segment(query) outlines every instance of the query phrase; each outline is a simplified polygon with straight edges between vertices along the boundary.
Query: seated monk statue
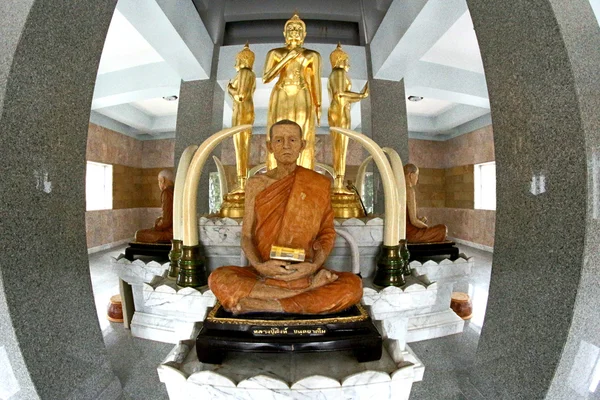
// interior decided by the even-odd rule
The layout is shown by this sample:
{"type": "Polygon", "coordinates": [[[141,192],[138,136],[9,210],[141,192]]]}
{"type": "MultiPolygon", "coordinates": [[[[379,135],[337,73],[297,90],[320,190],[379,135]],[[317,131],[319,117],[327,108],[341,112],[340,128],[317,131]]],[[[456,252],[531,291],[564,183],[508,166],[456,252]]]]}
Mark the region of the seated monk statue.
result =
{"type": "Polygon", "coordinates": [[[173,238],[173,207],[174,185],[174,174],[169,170],[165,169],[160,172],[158,176],[158,184],[161,191],[161,201],[162,215],[155,220],[154,228],[138,230],[135,234],[135,241],[147,243],[170,243],[173,238]]]}
{"type": "Polygon", "coordinates": [[[441,224],[430,227],[426,224],[427,217],[417,217],[417,206],[415,192],[415,187],[417,184],[419,176],[419,169],[413,164],[405,164],[404,171],[406,187],[407,205],[406,232],[407,243],[426,243],[441,242],[446,240],[447,230],[446,225],[441,224]]]}
{"type": "Polygon", "coordinates": [[[236,314],[251,312],[269,312],[311,314],[325,314],[338,312],[357,304],[362,296],[362,280],[350,272],[335,272],[324,268],[323,264],[332,249],[336,235],[333,222],[333,213],[330,200],[330,181],[326,177],[297,165],[298,156],[305,147],[301,127],[293,121],[282,120],[273,124],[269,132],[268,150],[274,154],[278,166],[264,174],[254,176],[247,181],[241,244],[251,266],[246,267],[224,266],[213,271],[208,280],[209,286],[225,309],[236,314]],[[304,250],[305,261],[294,264],[270,258],[272,245],[304,250]]]}

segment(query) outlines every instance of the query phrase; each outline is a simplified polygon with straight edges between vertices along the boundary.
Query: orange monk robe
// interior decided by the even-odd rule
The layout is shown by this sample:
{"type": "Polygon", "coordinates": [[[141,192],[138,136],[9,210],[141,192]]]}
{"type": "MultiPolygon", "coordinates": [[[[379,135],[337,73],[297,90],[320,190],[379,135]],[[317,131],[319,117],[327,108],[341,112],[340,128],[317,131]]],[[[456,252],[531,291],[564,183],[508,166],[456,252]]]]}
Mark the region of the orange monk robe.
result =
{"type": "MultiPolygon", "coordinates": [[[[255,199],[255,223],[253,231],[254,244],[262,260],[269,260],[271,245],[305,249],[306,260],[312,260],[315,249],[320,248],[327,253],[332,249],[336,235],[333,223],[333,213],[330,200],[330,184],[328,179],[313,171],[298,166],[294,173],[272,184],[257,195],[255,199]]],[[[333,272],[339,276],[337,280],[324,286],[304,292],[294,296],[278,300],[285,312],[305,314],[321,314],[341,311],[359,302],[362,296],[362,280],[352,273],[342,272],[333,272]]],[[[209,277],[209,287],[226,309],[232,309],[241,298],[248,297],[254,286],[259,280],[269,285],[294,289],[305,289],[310,285],[311,277],[307,277],[288,282],[262,276],[252,267],[225,266],[215,270],[209,277]]]]}
{"type": "Polygon", "coordinates": [[[410,223],[410,219],[408,217],[408,211],[407,209],[406,230],[406,237],[408,243],[429,243],[442,242],[446,240],[447,234],[447,229],[446,225],[441,224],[425,228],[420,228],[416,227],[410,223]]]}
{"type": "Polygon", "coordinates": [[[157,243],[161,242],[170,243],[173,238],[173,206],[174,186],[167,186],[161,193],[161,200],[162,216],[156,219],[154,228],[138,230],[135,235],[135,240],[138,242],[151,243],[157,243]]]}

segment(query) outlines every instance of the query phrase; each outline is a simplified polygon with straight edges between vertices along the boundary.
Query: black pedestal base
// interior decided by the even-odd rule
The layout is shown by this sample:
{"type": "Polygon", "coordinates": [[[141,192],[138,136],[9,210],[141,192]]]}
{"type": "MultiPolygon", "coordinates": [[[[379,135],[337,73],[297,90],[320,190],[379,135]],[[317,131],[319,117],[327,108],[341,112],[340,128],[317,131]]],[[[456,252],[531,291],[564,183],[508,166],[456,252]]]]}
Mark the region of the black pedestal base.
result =
{"type": "Polygon", "coordinates": [[[380,359],[382,354],[382,338],[364,309],[361,305],[354,306],[340,313],[325,315],[305,315],[262,313],[246,314],[242,316],[235,316],[224,310],[218,302],[206,319],[196,341],[196,348],[199,361],[212,364],[220,364],[228,351],[267,353],[322,352],[351,350],[359,362],[375,361],[380,359]]]}
{"type": "Polygon", "coordinates": [[[427,243],[408,243],[408,248],[410,255],[409,261],[417,260],[418,261],[424,261],[434,256],[445,255],[449,255],[449,259],[453,261],[459,258],[459,249],[455,246],[455,242],[449,241],[443,241],[445,242],[427,243]]]}
{"type": "Polygon", "coordinates": [[[169,243],[158,243],[154,244],[152,243],[130,242],[128,247],[125,250],[125,258],[133,262],[135,255],[141,255],[164,259],[168,259],[169,255],[172,245],[169,243]]]}

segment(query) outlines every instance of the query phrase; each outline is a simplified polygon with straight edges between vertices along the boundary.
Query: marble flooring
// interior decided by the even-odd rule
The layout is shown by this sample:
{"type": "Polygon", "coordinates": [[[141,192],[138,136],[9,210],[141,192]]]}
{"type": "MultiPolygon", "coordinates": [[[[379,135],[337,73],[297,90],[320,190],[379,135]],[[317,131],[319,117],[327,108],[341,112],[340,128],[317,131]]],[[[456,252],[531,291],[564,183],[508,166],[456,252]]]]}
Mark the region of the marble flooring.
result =
{"type": "MultiPolygon", "coordinates": [[[[471,367],[477,347],[485,313],[492,261],[492,254],[484,251],[460,245],[461,252],[476,259],[471,276],[456,285],[456,289],[470,293],[473,304],[473,318],[466,323],[463,333],[446,337],[418,342],[409,345],[425,365],[424,381],[413,384],[411,399],[443,400],[448,399],[480,400],[484,397],[469,383],[468,372],[471,367]]],[[[159,400],[168,398],[165,387],[159,380],[156,370],[157,366],[174,346],[169,344],[135,338],[121,324],[109,322],[106,318],[107,305],[111,296],[118,293],[118,280],[110,265],[110,257],[115,257],[124,251],[124,247],[119,247],[89,255],[90,269],[98,317],[110,361],[123,386],[125,400],[159,400]]]]}

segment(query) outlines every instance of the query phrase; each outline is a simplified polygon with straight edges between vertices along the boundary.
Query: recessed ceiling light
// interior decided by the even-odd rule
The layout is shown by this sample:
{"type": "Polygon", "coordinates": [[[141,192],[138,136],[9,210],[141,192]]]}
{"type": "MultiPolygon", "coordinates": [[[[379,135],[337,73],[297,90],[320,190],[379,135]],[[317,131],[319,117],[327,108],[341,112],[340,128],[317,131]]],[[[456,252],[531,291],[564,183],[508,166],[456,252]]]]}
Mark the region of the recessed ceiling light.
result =
{"type": "Polygon", "coordinates": [[[174,101],[178,99],[178,96],[174,95],[169,95],[171,96],[164,96],[163,99],[167,101],[174,101]]]}
{"type": "Polygon", "coordinates": [[[419,96],[410,96],[409,95],[408,100],[414,102],[418,102],[424,99],[422,98],[424,97],[419,96]]]}

